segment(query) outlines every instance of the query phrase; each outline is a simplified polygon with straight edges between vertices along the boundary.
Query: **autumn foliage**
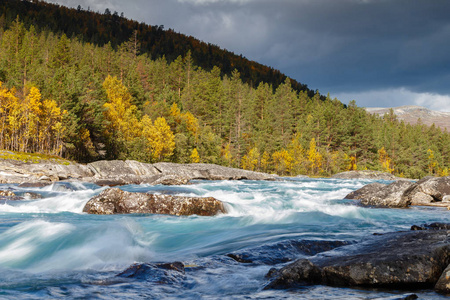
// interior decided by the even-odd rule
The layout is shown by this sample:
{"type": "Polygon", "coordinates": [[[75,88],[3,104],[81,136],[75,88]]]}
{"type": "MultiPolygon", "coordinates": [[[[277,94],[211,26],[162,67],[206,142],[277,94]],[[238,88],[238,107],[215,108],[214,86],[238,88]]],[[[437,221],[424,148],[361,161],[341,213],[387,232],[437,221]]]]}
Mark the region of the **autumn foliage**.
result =
{"type": "Polygon", "coordinates": [[[412,125],[398,121],[392,113],[380,118],[369,114],[353,102],[344,106],[340,101],[304,90],[298,90],[295,82],[289,79],[273,84],[269,82],[249,83],[244,80],[247,76],[236,69],[226,72],[218,65],[209,69],[196,66],[192,50],[169,60],[164,56],[151,57],[142,50],[143,38],[140,31],[135,31],[121,44],[95,44],[76,37],[68,38],[65,34],[36,29],[21,22],[19,18],[0,15],[0,149],[56,154],[82,162],[104,159],[131,159],[147,162],[167,161],[181,163],[213,163],[255,171],[272,172],[289,176],[304,174],[315,176],[328,176],[342,171],[373,169],[407,177],[418,178],[428,174],[444,176],[450,172],[450,134],[434,126],[412,125]]]}
{"type": "Polygon", "coordinates": [[[38,152],[61,155],[63,148],[63,141],[65,129],[63,125],[63,118],[66,113],[59,108],[55,101],[46,99],[43,100],[39,89],[35,87],[31,87],[27,95],[22,98],[17,97],[14,89],[7,89],[2,87],[2,83],[0,81],[0,148],[2,149],[25,152],[38,152]]]}

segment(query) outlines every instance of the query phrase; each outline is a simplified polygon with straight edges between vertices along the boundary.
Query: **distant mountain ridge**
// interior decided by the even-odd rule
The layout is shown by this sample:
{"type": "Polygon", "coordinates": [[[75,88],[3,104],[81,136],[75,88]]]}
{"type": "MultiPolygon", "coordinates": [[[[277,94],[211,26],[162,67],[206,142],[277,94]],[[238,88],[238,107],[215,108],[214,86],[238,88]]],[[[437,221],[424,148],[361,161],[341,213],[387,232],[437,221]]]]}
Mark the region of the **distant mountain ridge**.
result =
{"type": "MultiPolygon", "coordinates": [[[[397,118],[411,124],[417,124],[420,118],[422,123],[428,126],[434,125],[443,129],[447,129],[450,133],[450,112],[446,112],[434,111],[424,107],[412,105],[404,106],[396,107],[392,108],[393,111],[397,118]]],[[[391,108],[366,108],[366,111],[372,114],[377,114],[381,116],[389,112],[391,108]]]]}

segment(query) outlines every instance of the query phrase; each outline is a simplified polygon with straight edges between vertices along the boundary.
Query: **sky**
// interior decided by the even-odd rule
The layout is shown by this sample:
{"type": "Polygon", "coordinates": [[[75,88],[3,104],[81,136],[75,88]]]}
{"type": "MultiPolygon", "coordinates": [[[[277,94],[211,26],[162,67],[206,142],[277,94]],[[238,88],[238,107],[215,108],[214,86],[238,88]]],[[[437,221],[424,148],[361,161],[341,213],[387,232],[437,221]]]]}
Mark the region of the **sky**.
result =
{"type": "Polygon", "coordinates": [[[395,107],[405,105],[417,105],[440,111],[450,112],[450,0],[125,0],[46,0],[70,7],[88,8],[103,13],[107,7],[112,12],[124,13],[125,17],[152,25],[164,25],[165,30],[171,28],[177,32],[193,36],[205,42],[211,43],[255,61],[275,68],[312,89],[347,103],[354,99],[359,107],[395,107]]]}

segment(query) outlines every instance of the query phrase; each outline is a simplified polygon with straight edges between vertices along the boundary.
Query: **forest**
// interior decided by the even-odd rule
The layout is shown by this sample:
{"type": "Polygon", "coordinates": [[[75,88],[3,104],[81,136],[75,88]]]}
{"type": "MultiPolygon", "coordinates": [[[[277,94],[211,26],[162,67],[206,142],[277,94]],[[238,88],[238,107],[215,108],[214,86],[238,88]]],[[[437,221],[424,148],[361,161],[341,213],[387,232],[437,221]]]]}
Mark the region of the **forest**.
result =
{"type": "MultiPolygon", "coordinates": [[[[194,37],[181,34],[171,29],[165,30],[163,25],[149,25],[125,18],[122,13],[112,12],[107,8],[104,13],[92,12],[89,7],[85,9],[80,6],[74,9],[38,0],[3,0],[0,6],[0,25],[14,21],[18,15],[27,28],[32,24],[36,29],[66,34],[66,36],[81,39],[79,40],[101,46],[109,44],[115,49],[130,38],[134,34],[139,38],[140,46],[138,51],[142,54],[146,53],[153,60],[164,57],[169,63],[174,61],[179,55],[183,56],[190,50],[194,64],[207,70],[211,70],[215,65],[221,69],[222,74],[230,75],[234,69],[239,71],[243,81],[255,87],[261,82],[268,82],[275,88],[286,80],[286,75],[275,69],[247,59],[241,55],[237,55],[216,45],[200,41],[194,37]]],[[[311,98],[316,91],[309,89],[307,85],[291,79],[291,83],[295,91],[306,91],[311,98]]]]}
{"type": "MultiPolygon", "coordinates": [[[[201,66],[190,48],[173,59],[147,51],[152,44],[140,30],[133,30],[123,42],[114,44],[105,40],[88,40],[82,33],[75,35],[73,29],[33,26],[28,13],[11,18],[4,13],[0,17],[0,149],[53,154],[81,162],[87,162],[102,159],[131,159],[147,162],[167,161],[181,163],[209,163],[292,176],[303,174],[314,176],[328,176],[346,170],[379,170],[410,178],[420,178],[426,175],[448,176],[450,164],[450,134],[434,126],[411,125],[397,120],[393,112],[381,118],[367,113],[353,101],[348,105],[299,87],[297,82],[287,78],[280,82],[248,80],[238,69],[224,70],[224,65],[201,66]]],[[[102,18],[116,16],[89,12],[102,25],[102,18]]],[[[45,5],[38,1],[25,3],[45,5]]],[[[61,13],[69,9],[61,8],[61,13]]]]}

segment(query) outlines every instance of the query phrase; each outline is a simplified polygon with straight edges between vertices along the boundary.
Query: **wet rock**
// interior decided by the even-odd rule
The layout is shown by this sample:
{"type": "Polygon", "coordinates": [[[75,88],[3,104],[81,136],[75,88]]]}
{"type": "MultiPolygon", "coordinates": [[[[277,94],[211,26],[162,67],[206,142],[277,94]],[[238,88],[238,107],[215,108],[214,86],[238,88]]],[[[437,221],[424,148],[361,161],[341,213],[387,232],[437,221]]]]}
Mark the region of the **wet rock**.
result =
{"type": "Polygon", "coordinates": [[[23,197],[24,197],[25,200],[36,199],[41,199],[43,198],[42,195],[41,195],[37,193],[30,192],[26,192],[20,195],[23,197]]]}
{"type": "Polygon", "coordinates": [[[419,226],[417,225],[413,225],[411,228],[411,230],[450,230],[450,224],[448,223],[440,223],[436,222],[436,223],[427,224],[423,224],[419,226]]]}
{"type": "Polygon", "coordinates": [[[379,236],[372,236],[362,243],[342,247],[330,252],[326,252],[327,255],[318,255],[310,259],[308,264],[305,260],[297,261],[282,268],[272,281],[266,286],[270,288],[285,288],[294,286],[298,284],[322,284],[334,286],[358,286],[378,288],[412,289],[425,288],[433,288],[450,262],[450,230],[429,230],[427,231],[416,231],[389,233],[379,236]],[[317,276],[317,269],[321,270],[317,276]]]}
{"type": "Polygon", "coordinates": [[[103,191],[98,195],[89,200],[82,211],[91,214],[127,214],[131,213],[154,214],[165,214],[181,216],[182,215],[190,215],[211,216],[226,212],[222,202],[212,197],[203,198],[197,197],[188,197],[168,195],[161,195],[142,193],[136,193],[123,191],[117,188],[110,188],[103,191]]]}
{"type": "Polygon", "coordinates": [[[8,202],[9,201],[19,201],[24,199],[24,198],[17,195],[13,192],[9,190],[1,190],[0,193],[0,204],[4,204],[8,202]]]}
{"type": "Polygon", "coordinates": [[[117,275],[119,277],[130,278],[142,280],[146,280],[152,282],[160,284],[168,284],[176,282],[184,278],[185,271],[183,263],[179,262],[172,262],[174,263],[154,264],[135,264],[131,266],[123,272],[117,275]]]}
{"type": "Polygon", "coordinates": [[[344,199],[353,199],[360,200],[361,205],[370,206],[383,207],[404,208],[409,206],[403,199],[403,193],[414,184],[408,181],[400,180],[387,185],[379,183],[375,183],[369,184],[347,195],[344,199]]]}
{"type": "Polygon", "coordinates": [[[32,182],[24,182],[18,185],[18,187],[23,188],[40,188],[48,186],[52,184],[51,182],[39,182],[36,181],[32,182]]]}
{"type": "Polygon", "coordinates": [[[322,252],[329,251],[338,247],[351,244],[351,242],[345,241],[335,241],[313,240],[289,240],[276,243],[270,244],[248,249],[245,249],[227,254],[227,256],[241,263],[256,263],[269,265],[273,265],[281,263],[285,263],[297,259],[300,255],[311,256],[322,252]]]}
{"type": "MultiPolygon", "coordinates": [[[[275,278],[268,284],[263,289],[281,289],[292,288],[294,287],[322,283],[322,278],[321,269],[310,261],[306,259],[300,259],[289,265],[289,268],[285,267],[275,273],[275,278]]],[[[272,277],[274,272],[272,271],[272,277]]]]}

